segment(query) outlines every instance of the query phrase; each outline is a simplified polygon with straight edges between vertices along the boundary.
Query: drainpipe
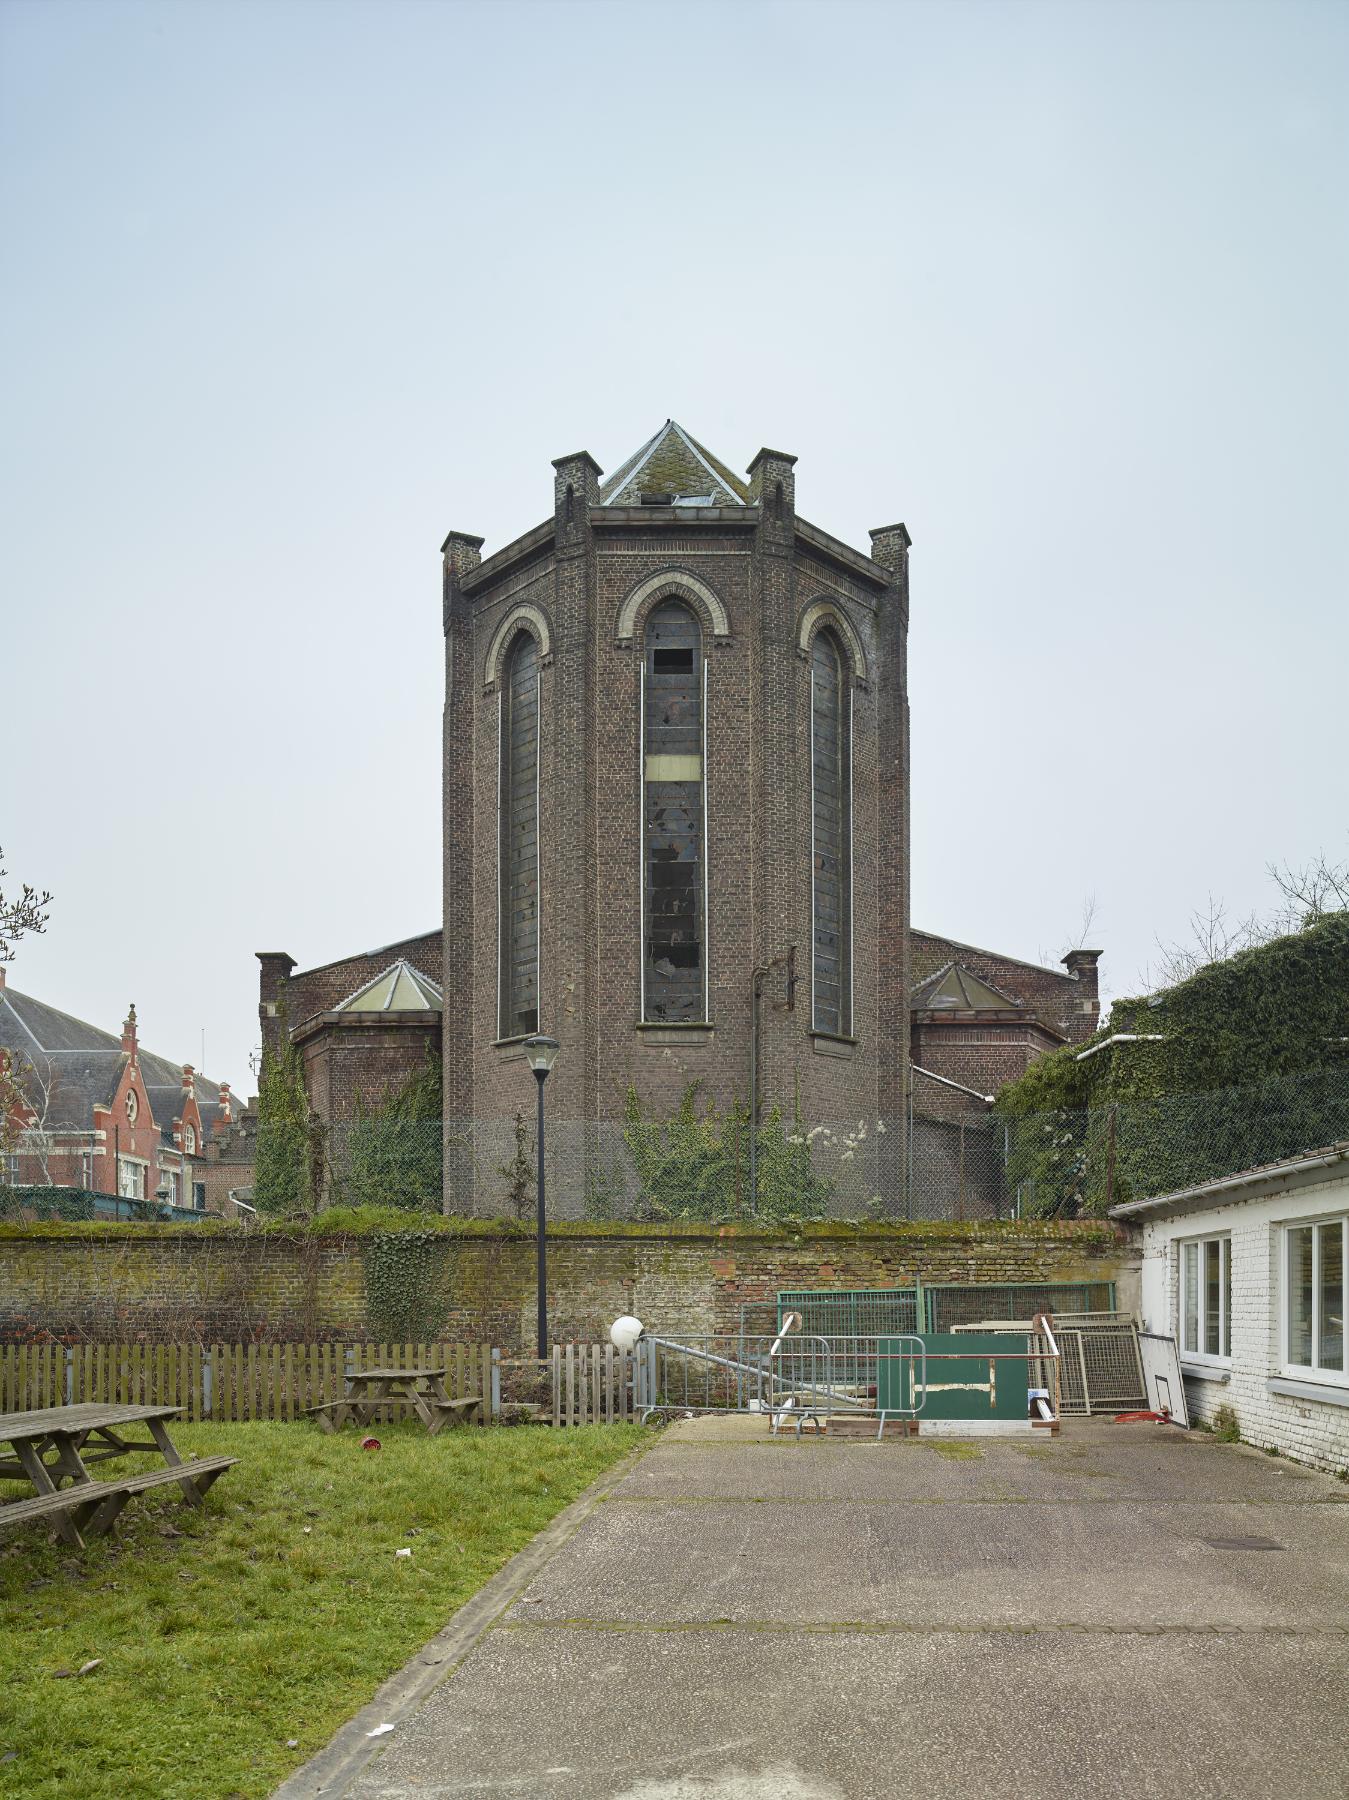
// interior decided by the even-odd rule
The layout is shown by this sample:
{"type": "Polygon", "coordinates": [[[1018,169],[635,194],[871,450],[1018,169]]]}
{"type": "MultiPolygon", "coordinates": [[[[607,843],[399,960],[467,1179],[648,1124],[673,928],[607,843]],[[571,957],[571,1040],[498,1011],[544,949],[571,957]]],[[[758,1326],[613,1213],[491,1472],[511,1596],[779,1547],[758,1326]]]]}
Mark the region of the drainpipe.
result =
{"type": "Polygon", "coordinates": [[[761,990],[760,972],[757,968],[752,971],[751,984],[751,1027],[749,1059],[749,1209],[752,1215],[756,1212],[757,1190],[757,1141],[759,1002],[761,990]]]}
{"type": "Polygon", "coordinates": [[[751,984],[751,1023],[749,1073],[750,1148],[749,1155],[749,1202],[751,1215],[757,1214],[757,1185],[758,1165],[757,1136],[760,1108],[759,1082],[760,1040],[760,1006],[764,977],[773,970],[785,969],[787,1000],[779,1005],[778,1010],[795,1011],[796,945],[791,945],[786,953],[752,969],[751,984]]]}

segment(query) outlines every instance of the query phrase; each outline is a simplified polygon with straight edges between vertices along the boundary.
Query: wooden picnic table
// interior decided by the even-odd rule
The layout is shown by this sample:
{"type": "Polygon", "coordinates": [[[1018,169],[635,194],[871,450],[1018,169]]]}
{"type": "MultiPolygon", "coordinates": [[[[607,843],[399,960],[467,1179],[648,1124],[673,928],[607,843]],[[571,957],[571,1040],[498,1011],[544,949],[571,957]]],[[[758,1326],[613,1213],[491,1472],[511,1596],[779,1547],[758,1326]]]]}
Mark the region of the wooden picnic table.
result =
{"type": "Polygon", "coordinates": [[[454,1417],[468,1418],[483,1404],[479,1395],[451,1398],[445,1390],[446,1368],[419,1369],[379,1368],[350,1371],[347,1375],[345,1396],[308,1409],[328,1432],[338,1431],[349,1417],[361,1426],[369,1425],[381,1405],[411,1405],[431,1436],[436,1434],[454,1417]]]}
{"type": "Polygon", "coordinates": [[[0,1415],[0,1443],[12,1445],[13,1455],[0,1457],[0,1478],[28,1481],[36,1492],[30,1499],[0,1503],[0,1530],[51,1517],[65,1540],[79,1547],[83,1544],[82,1529],[100,1535],[109,1530],[132,1495],[177,1482],[189,1502],[199,1505],[214,1480],[239,1459],[219,1456],[184,1461],[169,1437],[166,1421],[178,1415],[179,1407],[86,1403],[0,1415]],[[111,1458],[146,1452],[162,1456],[165,1467],[142,1474],[95,1481],[88,1465],[111,1458]],[[121,1427],[144,1425],[149,1440],[125,1437],[121,1427]]]}

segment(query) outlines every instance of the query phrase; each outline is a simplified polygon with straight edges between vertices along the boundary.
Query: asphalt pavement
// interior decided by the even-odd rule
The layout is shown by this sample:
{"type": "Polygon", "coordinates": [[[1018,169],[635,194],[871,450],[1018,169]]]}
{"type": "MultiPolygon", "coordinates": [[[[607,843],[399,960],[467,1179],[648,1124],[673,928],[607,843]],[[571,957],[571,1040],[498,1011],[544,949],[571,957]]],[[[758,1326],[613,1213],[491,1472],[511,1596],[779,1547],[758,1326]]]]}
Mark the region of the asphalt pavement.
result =
{"type": "Polygon", "coordinates": [[[673,1426],[606,1491],[593,1493],[486,1591],[474,1612],[282,1794],[386,1800],[499,1795],[514,1800],[999,1800],[1145,1796],[1150,1800],[1338,1800],[1349,1794],[1349,1485],[1257,1452],[1163,1426],[1069,1421],[1060,1436],[968,1442],[767,1440],[762,1420],[693,1421],[673,1426]],[[377,1714],[395,1728],[374,1740],[365,1735],[377,1714]]]}

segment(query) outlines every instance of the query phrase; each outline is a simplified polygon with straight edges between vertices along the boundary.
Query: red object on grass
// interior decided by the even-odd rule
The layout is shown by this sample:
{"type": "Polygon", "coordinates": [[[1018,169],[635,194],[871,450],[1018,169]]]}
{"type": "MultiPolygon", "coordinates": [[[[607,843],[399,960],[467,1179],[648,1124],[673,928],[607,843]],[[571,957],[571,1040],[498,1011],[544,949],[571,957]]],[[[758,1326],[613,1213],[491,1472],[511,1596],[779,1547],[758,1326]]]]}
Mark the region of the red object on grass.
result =
{"type": "Polygon", "coordinates": [[[363,1439],[361,1443],[361,1448],[365,1450],[377,1450],[381,1449],[381,1441],[375,1437],[371,1436],[363,1439]]]}
{"type": "Polygon", "coordinates": [[[1167,1423],[1171,1422],[1171,1416],[1169,1412],[1161,1411],[1139,1410],[1126,1412],[1116,1415],[1113,1422],[1118,1423],[1141,1422],[1154,1422],[1167,1423]]]}

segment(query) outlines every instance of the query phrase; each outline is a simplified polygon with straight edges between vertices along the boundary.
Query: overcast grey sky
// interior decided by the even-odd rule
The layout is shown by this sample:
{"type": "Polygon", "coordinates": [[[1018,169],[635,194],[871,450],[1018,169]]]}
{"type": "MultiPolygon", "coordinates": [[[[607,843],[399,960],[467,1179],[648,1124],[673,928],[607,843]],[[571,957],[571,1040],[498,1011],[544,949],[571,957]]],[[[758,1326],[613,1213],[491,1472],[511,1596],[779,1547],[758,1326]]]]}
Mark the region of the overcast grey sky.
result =
{"type": "Polygon", "coordinates": [[[1092,891],[1108,988],[1122,992],[1211,890],[1241,911],[1269,898],[1265,861],[1349,852],[1346,725],[1349,419],[1349,9],[1342,4],[549,5],[24,3],[0,5],[0,191],[3,195],[3,795],[0,834],[12,872],[56,891],[48,936],[24,944],[9,980],[113,1030],[134,998],[150,1046],[206,1067],[250,1090],[258,948],[283,948],[310,965],[439,923],[440,539],[453,526],[500,544],[548,514],[552,457],[584,446],[609,470],[672,415],[739,469],[763,443],[796,452],[800,512],[850,542],[899,517],[912,530],[913,894],[915,923],[1027,957],[1059,955],[1092,891]]]}

